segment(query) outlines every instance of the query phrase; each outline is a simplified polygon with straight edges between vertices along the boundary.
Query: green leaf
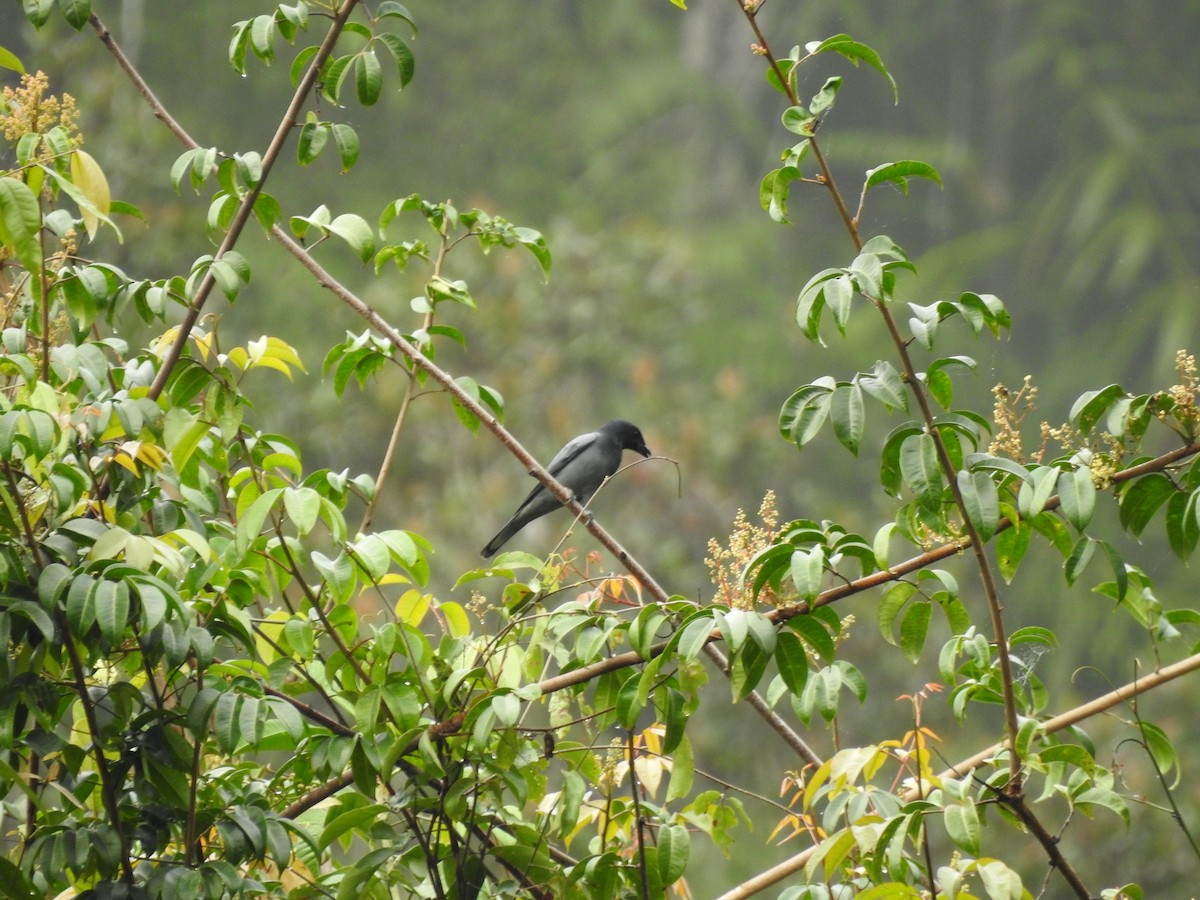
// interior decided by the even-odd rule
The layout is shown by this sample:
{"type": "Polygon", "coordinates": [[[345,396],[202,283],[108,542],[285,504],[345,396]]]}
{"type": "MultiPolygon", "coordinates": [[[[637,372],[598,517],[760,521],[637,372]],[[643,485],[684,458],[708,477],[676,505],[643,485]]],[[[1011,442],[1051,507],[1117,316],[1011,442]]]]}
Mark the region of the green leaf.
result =
{"type": "Polygon", "coordinates": [[[684,741],[689,717],[686,708],[684,695],[678,690],[668,687],[666,690],[667,700],[664,711],[659,715],[665,726],[665,731],[663,741],[663,753],[669,754],[674,752],[684,741]]]}
{"type": "Polygon", "coordinates": [[[897,185],[902,193],[908,194],[908,178],[915,177],[925,178],[935,182],[940,186],[942,182],[940,175],[933,167],[923,162],[912,160],[903,160],[883,164],[866,171],[866,178],[863,189],[863,194],[870,188],[880,184],[891,182],[897,185]]]}
{"type": "Polygon", "coordinates": [[[998,457],[983,453],[971,453],[966,458],[965,463],[971,471],[992,471],[1014,476],[1022,482],[1034,483],[1030,471],[1014,461],[1004,457],[998,457]]]}
{"type": "Polygon", "coordinates": [[[861,387],[857,384],[839,384],[832,393],[830,404],[830,415],[835,436],[852,454],[857,455],[865,425],[865,414],[861,387]]]}
{"type": "Polygon", "coordinates": [[[859,254],[851,263],[848,270],[858,291],[875,300],[880,300],[884,298],[882,261],[877,254],[864,251],[859,254]]]}
{"type": "Polygon", "coordinates": [[[1114,573],[1116,590],[1115,599],[1119,602],[1124,601],[1128,589],[1129,573],[1117,549],[1109,541],[1099,541],[1099,545],[1104,552],[1114,573]]]}
{"type": "Polygon", "coordinates": [[[282,209],[278,201],[271,195],[261,191],[254,201],[253,211],[256,218],[264,229],[268,231],[283,219],[282,209]]]}
{"type": "Polygon", "coordinates": [[[825,558],[824,547],[817,545],[806,550],[798,549],[792,552],[789,573],[801,599],[808,603],[820,594],[823,580],[825,558]]]}
{"type": "MultiPolygon", "coordinates": [[[[1156,766],[1165,775],[1173,769],[1178,769],[1178,756],[1170,740],[1165,732],[1157,726],[1140,720],[1137,724],[1141,731],[1147,750],[1153,758],[1156,766]]],[[[1175,787],[1178,783],[1181,773],[1177,771],[1176,778],[1170,786],[1175,787]]]]}
{"type": "Polygon", "coordinates": [[[375,8],[375,17],[380,20],[391,17],[396,17],[401,19],[409,25],[414,35],[417,33],[417,27],[411,14],[405,6],[395,0],[385,0],[375,8]]]}
{"type": "Polygon", "coordinates": [[[732,658],[729,677],[732,700],[735,704],[745,698],[760,682],[766,670],[770,657],[756,642],[748,641],[743,644],[740,651],[732,658]]]}
{"type": "Polygon", "coordinates": [[[954,356],[935,360],[929,366],[925,374],[925,382],[930,394],[936,402],[945,409],[951,409],[953,394],[953,382],[945,370],[951,366],[963,366],[974,372],[976,365],[975,360],[965,356],[954,356]]]}
{"type": "Polygon", "coordinates": [[[848,276],[839,269],[826,269],[809,279],[799,296],[797,301],[796,320],[806,338],[815,343],[821,344],[819,329],[822,314],[828,299],[840,302],[843,295],[849,292],[848,296],[852,296],[853,287],[848,276]],[[837,293],[826,293],[832,291],[837,293]]]}
{"type": "Polygon", "coordinates": [[[984,471],[969,472],[964,470],[957,473],[957,481],[969,521],[979,534],[981,540],[986,542],[995,534],[999,521],[999,496],[995,481],[984,471]]]}
{"type": "Polygon", "coordinates": [[[296,527],[298,535],[307,535],[316,524],[321,506],[321,498],[317,491],[310,487],[286,488],[283,494],[283,503],[288,516],[296,527]]]}
{"type": "Polygon", "coordinates": [[[792,106],[785,110],[782,116],[782,123],[787,130],[795,134],[806,137],[811,137],[814,132],[817,122],[813,114],[801,106],[792,106]]]}
{"type": "Polygon", "coordinates": [[[1088,434],[1110,406],[1127,396],[1123,388],[1116,384],[1110,384],[1104,388],[1082,394],[1074,403],[1069,415],[1069,422],[1084,434],[1088,434]]]}
{"type": "Polygon", "coordinates": [[[749,626],[747,620],[747,611],[740,609],[733,609],[718,618],[718,626],[722,636],[732,653],[738,653],[749,633],[749,626]]]}
{"type": "Polygon", "coordinates": [[[36,194],[22,181],[9,177],[0,177],[0,243],[10,248],[22,265],[35,276],[30,283],[37,287],[41,282],[42,253],[40,237],[41,219],[40,207],[36,194]]]}
{"type": "Polygon", "coordinates": [[[827,418],[830,408],[832,388],[823,384],[810,384],[798,389],[782,406],[778,421],[779,430],[783,437],[801,448],[815,437],[827,418]]]}
{"type": "Polygon", "coordinates": [[[906,658],[914,665],[918,662],[925,642],[932,613],[932,603],[922,600],[909,605],[901,622],[899,645],[906,658]]]}
{"type": "Polygon", "coordinates": [[[713,610],[705,608],[689,617],[677,631],[672,640],[675,644],[676,650],[682,660],[690,662],[696,659],[704,646],[709,642],[710,635],[715,626],[713,610]]]}
{"type": "Polygon", "coordinates": [[[835,76],[827,79],[821,89],[813,98],[810,104],[809,110],[812,116],[818,116],[833,107],[837,93],[843,81],[842,77],[835,76]]]}
{"type": "Polygon", "coordinates": [[[269,65],[274,57],[272,42],[275,32],[274,16],[264,14],[256,17],[250,23],[250,46],[256,56],[269,65]]]}
{"type": "Polygon", "coordinates": [[[234,25],[234,32],[227,51],[230,65],[238,74],[245,75],[245,58],[249,43],[252,20],[244,20],[234,25]]]}
{"type": "Polygon", "coordinates": [[[266,518],[283,493],[283,488],[275,488],[264,493],[252,502],[246,510],[240,514],[236,534],[236,545],[239,552],[244,553],[261,532],[266,518]]]}
{"type": "Polygon", "coordinates": [[[338,123],[331,126],[331,130],[342,167],[341,172],[346,172],[353,167],[359,156],[360,150],[359,138],[355,130],[349,125],[338,123]]]}
{"type": "Polygon", "coordinates": [[[880,481],[886,492],[893,497],[899,497],[903,483],[900,465],[901,450],[908,438],[921,433],[920,427],[910,421],[894,428],[886,439],[881,454],[880,481]]]}
{"type": "Polygon", "coordinates": [[[7,49],[0,47],[0,68],[5,68],[19,73],[20,74],[25,74],[25,69],[23,64],[17,56],[7,49]]]}
{"type": "Polygon", "coordinates": [[[622,727],[630,729],[636,725],[637,719],[646,704],[640,693],[640,676],[635,672],[622,683],[617,696],[616,707],[617,718],[622,727]]]}
{"type": "Polygon", "coordinates": [[[936,509],[940,504],[942,489],[942,480],[933,435],[924,432],[907,436],[900,448],[899,469],[904,482],[915,494],[922,506],[928,509],[936,509]]]}
{"type": "Polygon", "coordinates": [[[89,21],[91,14],[91,0],[58,0],[60,9],[67,22],[78,31],[82,29],[89,21]]]}
{"type": "Polygon", "coordinates": [[[26,17],[34,27],[39,29],[47,22],[54,7],[54,0],[21,0],[26,17]]]}
{"type": "Polygon", "coordinates": [[[61,563],[55,562],[43,569],[37,580],[37,591],[38,599],[43,608],[48,612],[54,611],[62,597],[63,593],[68,589],[73,577],[72,570],[61,563]]]}
{"type": "Polygon", "coordinates": [[[81,573],[73,579],[66,596],[66,615],[68,626],[72,634],[81,639],[86,639],[88,631],[95,622],[95,608],[94,601],[97,584],[96,580],[85,573],[81,573]]]}
{"type": "Polygon", "coordinates": [[[297,148],[297,159],[300,165],[308,165],[318,157],[324,148],[330,134],[330,126],[325,123],[314,121],[308,121],[301,128],[298,139],[297,148]]]}
{"type": "Polygon", "coordinates": [[[1028,524],[1021,522],[1003,531],[998,535],[994,544],[998,568],[1006,583],[1011,583],[1022,560],[1029,546],[1032,533],[1032,529],[1028,524]]]}
{"type": "Polygon", "coordinates": [[[397,34],[390,32],[381,32],[375,36],[388,50],[395,62],[401,90],[411,82],[415,71],[415,58],[407,43],[397,34]]]}
{"type": "Polygon", "coordinates": [[[809,675],[809,662],[803,643],[795,633],[787,630],[780,630],[777,635],[777,643],[774,658],[784,683],[793,694],[798,695],[803,691],[809,675]]]}
{"type": "Polygon", "coordinates": [[[748,611],[746,619],[750,639],[768,656],[772,655],[775,651],[778,635],[778,626],[763,613],[755,611],[748,611]]]}
{"type": "Polygon", "coordinates": [[[1083,531],[1091,519],[1095,506],[1096,490],[1089,467],[1081,466],[1072,470],[1065,471],[1057,478],[1057,488],[1062,510],[1070,523],[1079,531],[1083,531]]]}
{"type": "Polygon", "coordinates": [[[1160,472],[1152,472],[1131,481],[1121,492],[1119,502],[1119,519],[1122,527],[1135,536],[1140,536],[1143,531],[1160,507],[1179,492],[1170,477],[1160,472]]]}
{"type": "Polygon", "coordinates": [[[1167,502],[1166,521],[1167,536],[1173,552],[1182,559],[1186,560],[1194,551],[1200,538],[1200,522],[1197,518],[1196,512],[1197,500],[1200,496],[1200,490],[1190,493],[1175,491],[1167,502]]]}
{"type": "Polygon", "coordinates": [[[955,844],[966,853],[976,856],[980,853],[980,824],[977,811],[973,804],[961,804],[956,803],[945,806],[944,815],[944,823],[948,834],[955,844]]]}
{"type": "Polygon", "coordinates": [[[903,581],[897,581],[885,591],[882,599],[877,609],[877,623],[882,637],[891,644],[898,645],[894,632],[894,624],[901,610],[918,589],[913,584],[903,581]]]}
{"type": "Polygon", "coordinates": [[[863,390],[882,403],[889,411],[895,408],[908,409],[908,397],[900,374],[891,363],[883,360],[877,361],[871,374],[860,374],[857,380],[863,390]]]}
{"type": "Polygon", "coordinates": [[[26,619],[38,629],[47,641],[55,641],[55,627],[53,621],[46,611],[39,605],[33,602],[25,600],[8,600],[6,606],[6,612],[18,615],[26,619]]]}
{"type": "Polygon", "coordinates": [[[677,824],[663,826],[659,829],[657,843],[658,852],[656,863],[661,884],[665,888],[675,883],[683,875],[687,865],[690,849],[690,835],[686,826],[677,824]]]}
{"type": "Polygon", "coordinates": [[[96,620],[103,638],[110,647],[117,647],[122,641],[130,610],[130,591],[127,583],[123,581],[113,581],[105,579],[96,583],[94,605],[96,620]]]}
{"type": "Polygon", "coordinates": [[[629,629],[628,636],[631,646],[644,659],[650,660],[652,654],[652,648],[659,639],[658,633],[663,623],[667,621],[667,617],[657,605],[646,605],[642,610],[629,629]]]}
{"type": "Polygon", "coordinates": [[[990,898],[994,900],[1019,900],[1029,894],[1023,888],[1021,876],[1001,861],[993,859],[985,862],[981,860],[977,870],[981,881],[990,898]]]}
{"type": "Polygon", "coordinates": [[[363,263],[369,262],[375,251],[374,233],[369,224],[360,216],[353,214],[343,214],[336,217],[327,227],[328,231],[343,239],[356,253],[363,263]]]}
{"type": "Polygon", "coordinates": [[[381,92],[382,80],[381,65],[373,50],[365,50],[357,56],[355,63],[355,85],[357,98],[362,105],[369,106],[374,105],[378,100],[381,92]]]}
{"type": "Polygon", "coordinates": [[[1074,798],[1075,805],[1080,807],[1101,806],[1116,814],[1128,825],[1130,821],[1130,814],[1127,801],[1118,793],[1103,787],[1093,787],[1084,791],[1074,798]]]}
{"type": "Polygon", "coordinates": [[[1046,503],[1052,495],[1057,484],[1059,473],[1059,469],[1048,466],[1041,466],[1032,471],[1028,480],[1022,483],[1018,493],[1018,507],[1022,516],[1028,519],[1032,519],[1042,512],[1046,503]]]}
{"type": "Polygon", "coordinates": [[[816,656],[824,663],[830,663],[835,657],[836,653],[835,642],[826,627],[813,615],[795,616],[789,620],[788,626],[798,634],[812,649],[816,656]]]}
{"type": "Polygon", "coordinates": [[[759,196],[762,208],[767,211],[772,220],[784,224],[788,224],[787,209],[791,183],[803,177],[801,171],[795,166],[784,166],[766,173],[760,184],[759,196]]]}
{"type": "Polygon", "coordinates": [[[365,833],[369,824],[388,815],[388,808],[382,804],[369,804],[371,805],[332,812],[317,839],[317,845],[322,849],[328,848],[333,842],[352,831],[358,831],[365,833]]]}
{"type": "Polygon", "coordinates": [[[835,52],[847,58],[856,66],[862,61],[873,67],[884,76],[892,87],[894,102],[898,102],[898,87],[894,79],[876,52],[868,46],[855,41],[845,34],[838,34],[819,42],[814,42],[806,45],[805,50],[811,55],[826,52],[835,52]]]}
{"type": "Polygon", "coordinates": [[[1068,584],[1073,585],[1090,561],[1095,550],[1097,542],[1093,539],[1083,535],[1074,545],[1064,565],[1065,576],[1068,584]]]}

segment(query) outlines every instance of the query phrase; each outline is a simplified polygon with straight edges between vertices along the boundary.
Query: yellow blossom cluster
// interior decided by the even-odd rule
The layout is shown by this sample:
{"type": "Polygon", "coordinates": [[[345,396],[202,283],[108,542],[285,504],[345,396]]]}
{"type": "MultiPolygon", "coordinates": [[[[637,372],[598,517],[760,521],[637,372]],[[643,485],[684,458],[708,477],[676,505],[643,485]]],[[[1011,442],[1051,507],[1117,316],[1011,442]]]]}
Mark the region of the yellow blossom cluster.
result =
{"type": "Polygon", "coordinates": [[[996,456],[1003,456],[1020,463],[1025,462],[1020,429],[1021,424],[1035,406],[1038,389],[1032,383],[1032,376],[1026,375],[1020,389],[1014,392],[1003,384],[998,384],[991,390],[994,397],[993,420],[996,427],[995,435],[989,446],[989,453],[996,456]]]}
{"type": "MultiPolygon", "coordinates": [[[[708,556],[705,561],[715,590],[713,602],[732,608],[749,609],[754,605],[750,586],[742,584],[742,575],[747,564],[759,553],[776,542],[779,525],[779,514],[775,507],[775,493],[769,490],[765,495],[758,511],[759,524],[751,524],[744,510],[738,510],[727,544],[723,547],[715,538],[708,541],[708,556]]],[[[758,599],[771,606],[778,606],[783,602],[768,585],[760,593],[758,599]]]]}
{"type": "Polygon", "coordinates": [[[44,134],[56,126],[61,126],[68,132],[71,149],[77,147],[83,142],[77,127],[78,112],[74,98],[68,94],[57,96],[49,93],[49,79],[41,70],[31,74],[23,74],[17,87],[4,87],[0,94],[0,132],[6,140],[15,143],[28,134],[44,134]]]}
{"type": "Polygon", "coordinates": [[[1200,412],[1197,407],[1197,395],[1200,390],[1200,380],[1197,376],[1197,366],[1195,357],[1184,349],[1176,352],[1175,365],[1179,380],[1177,384],[1171,387],[1167,392],[1173,402],[1172,416],[1181,427],[1184,434],[1191,437],[1200,432],[1200,412]]]}

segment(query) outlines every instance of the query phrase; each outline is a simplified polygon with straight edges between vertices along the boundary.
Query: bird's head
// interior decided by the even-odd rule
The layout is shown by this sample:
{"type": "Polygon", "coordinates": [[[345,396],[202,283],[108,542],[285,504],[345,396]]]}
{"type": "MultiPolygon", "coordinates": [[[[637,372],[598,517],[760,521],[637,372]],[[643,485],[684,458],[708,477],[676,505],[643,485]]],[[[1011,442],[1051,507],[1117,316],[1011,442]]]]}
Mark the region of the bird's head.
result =
{"type": "Polygon", "coordinates": [[[637,426],[625,420],[613,420],[602,426],[600,430],[606,432],[616,440],[622,449],[631,450],[638,453],[644,457],[650,457],[652,454],[646,443],[640,430],[637,426]]]}

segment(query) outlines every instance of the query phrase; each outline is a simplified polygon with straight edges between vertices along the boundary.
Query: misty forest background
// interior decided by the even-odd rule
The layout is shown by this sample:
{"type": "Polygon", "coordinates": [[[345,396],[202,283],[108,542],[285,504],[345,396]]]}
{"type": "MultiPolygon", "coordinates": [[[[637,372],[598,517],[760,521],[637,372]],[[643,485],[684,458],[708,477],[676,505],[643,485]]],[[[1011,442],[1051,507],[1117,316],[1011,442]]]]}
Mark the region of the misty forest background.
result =
{"type": "MultiPolygon", "coordinates": [[[[771,223],[758,204],[758,183],[785,142],[773,96],[733,4],[694,0],[686,14],[666,1],[410,3],[418,24],[416,78],[404,92],[385,94],[386,113],[353,106],[337,114],[361,132],[364,157],[344,176],[330,152],[310,168],[280,167],[271,189],[286,211],[307,213],[313,196],[372,220],[387,200],[409,194],[483,208],[545,233],[555,259],[548,283],[526,254],[457,255],[449,275],[469,280],[480,309],[463,314],[468,346],[442,351],[441,364],[504,394],[507,425],[544,461],[569,437],[619,415],[640,424],[653,451],[678,461],[682,481],[665,463],[638,466],[598,499],[597,515],[670,590],[703,601],[713,593],[704,562],[708,538],[727,535],[739,507],[753,513],[770,488],[783,518],[829,518],[872,534],[890,510],[871,463],[855,463],[827,434],[801,453],[777,434],[777,410],[794,386],[823,374],[869,367],[880,326],[861,316],[847,340],[818,355],[794,326],[795,295],[815,270],[848,262],[845,236],[826,198],[794,188],[790,227],[771,223]]],[[[1200,313],[1200,53],[1200,3],[1056,2],[945,3],[771,0],[758,17],[778,47],[847,31],[876,48],[901,87],[897,106],[884,79],[832,59],[810,77],[850,75],[824,133],[826,151],[848,185],[881,159],[923,159],[938,167],[946,187],[914,183],[912,197],[877,195],[865,231],[888,234],[911,254],[921,275],[904,287],[919,303],[971,289],[1000,295],[1015,320],[1010,339],[973,344],[979,399],[1000,382],[1016,389],[1028,373],[1040,390],[1033,418],[1061,424],[1077,394],[1115,382],[1138,394],[1172,384],[1175,350],[1196,347],[1200,313]]],[[[198,253],[208,199],[172,191],[167,172],[180,147],[150,115],[95,40],[64,40],[61,20],[34,34],[14,2],[0,4],[3,44],[78,96],[83,134],[105,134],[105,146],[93,146],[118,197],[140,207],[149,225],[122,224],[138,238],[118,247],[108,231],[95,251],[140,278],[186,270],[198,253]],[[150,169],[155,188],[130,191],[150,169]]],[[[383,373],[385,389],[336,397],[320,371],[325,350],[360,325],[256,232],[241,242],[255,275],[232,308],[212,307],[228,342],[271,333],[297,347],[307,368],[303,406],[274,404],[267,377],[252,387],[263,422],[299,438],[309,466],[375,472],[405,386],[399,373],[383,373]]],[[[290,89],[254,65],[243,84],[227,63],[228,24],[251,13],[240,0],[182,3],[124,0],[104,18],[169,109],[204,144],[238,151],[264,148],[290,89]]],[[[413,529],[435,544],[433,589],[444,595],[531,484],[486,432],[473,437],[440,401],[415,403],[420,441],[404,440],[375,525],[413,529]]],[[[1079,608],[1111,601],[1062,583],[1052,554],[1026,564],[1003,597],[1024,623],[1052,627],[1062,644],[1036,663],[1044,680],[1066,681],[1084,658],[1096,667],[1074,677],[1079,700],[1135,676],[1130,617],[1116,614],[1073,628],[1079,608]]],[[[1159,876],[1138,873],[1149,896],[1194,877],[1194,863],[1166,812],[1130,833],[1113,817],[1071,825],[1095,832],[1084,868],[1116,884],[1126,854],[1161,859],[1159,876]]],[[[779,743],[722,727],[729,705],[719,701],[688,728],[700,756],[719,759],[732,779],[774,798],[785,770],[797,764],[779,743]]],[[[879,654],[868,594],[838,609],[865,618],[844,653],[859,666],[894,669],[874,699],[913,691],[937,676],[932,646],[914,669],[897,653],[879,654]]],[[[1183,686],[1148,696],[1144,715],[1166,730],[1183,756],[1185,816],[1200,821],[1196,713],[1183,686]]],[[[325,263],[393,323],[413,327],[408,303],[423,273],[377,280],[342,252],[325,263]]],[[[1131,558],[1153,575],[1166,606],[1194,603],[1198,580],[1152,528],[1131,558]]],[[[527,529],[512,546],[547,553],[567,519],[557,515],[527,529]]],[[[769,845],[770,811],[741,840],[763,844],[755,869],[792,850],[769,845]]],[[[881,731],[844,706],[840,736],[847,745],[881,731]]],[[[704,848],[715,885],[736,883],[718,851],[704,848]]],[[[937,700],[927,707],[931,727],[950,714],[937,700]]],[[[904,730],[910,710],[896,703],[894,729],[904,730]]],[[[1132,540],[1113,523],[1111,539],[1124,549],[1132,540]]],[[[289,66],[294,50],[280,46],[277,66],[289,66]]],[[[580,531],[580,552],[596,546],[580,531]]]]}

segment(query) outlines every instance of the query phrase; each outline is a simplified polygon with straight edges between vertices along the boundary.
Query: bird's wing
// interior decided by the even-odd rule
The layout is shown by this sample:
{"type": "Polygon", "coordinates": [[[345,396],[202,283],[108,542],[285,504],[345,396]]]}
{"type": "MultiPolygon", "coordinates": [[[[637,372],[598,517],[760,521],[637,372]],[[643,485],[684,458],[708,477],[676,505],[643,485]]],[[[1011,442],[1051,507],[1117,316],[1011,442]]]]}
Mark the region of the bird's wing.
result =
{"type": "Polygon", "coordinates": [[[566,466],[599,440],[603,436],[598,432],[590,432],[578,436],[570,440],[552,459],[547,467],[548,472],[556,477],[561,473],[566,466]]]}
{"type": "MultiPolygon", "coordinates": [[[[546,467],[547,471],[557,479],[566,467],[592,445],[601,436],[596,431],[577,436],[561,448],[546,467]]],[[[542,514],[560,504],[540,482],[534,486],[518,508],[515,518],[521,515],[532,502],[544,495],[547,499],[538,504],[548,507],[538,514],[542,514]]]]}

